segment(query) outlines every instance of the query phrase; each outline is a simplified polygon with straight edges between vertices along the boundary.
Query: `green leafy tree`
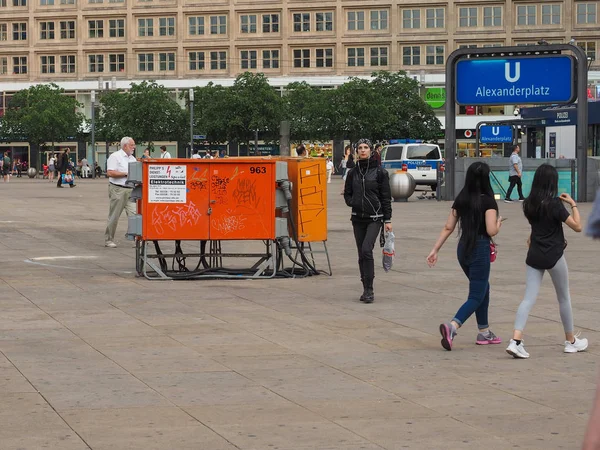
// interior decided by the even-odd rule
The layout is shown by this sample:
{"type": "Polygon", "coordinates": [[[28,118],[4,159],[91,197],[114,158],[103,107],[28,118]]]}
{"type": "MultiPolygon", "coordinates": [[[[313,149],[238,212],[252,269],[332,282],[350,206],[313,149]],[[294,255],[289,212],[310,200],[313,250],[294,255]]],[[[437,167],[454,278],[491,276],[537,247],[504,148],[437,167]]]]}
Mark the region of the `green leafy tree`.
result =
{"type": "Polygon", "coordinates": [[[165,87],[154,82],[145,81],[139,84],[132,83],[130,90],[125,95],[125,106],[121,105],[123,110],[121,130],[139,143],[146,142],[151,146],[153,141],[160,140],[165,140],[187,142],[187,124],[186,120],[187,114],[177,102],[171,92],[165,87]]]}
{"type": "Polygon", "coordinates": [[[245,72],[237,77],[234,84],[224,102],[224,109],[227,113],[228,117],[229,138],[233,138],[240,142],[247,143],[254,140],[256,129],[260,132],[263,140],[267,141],[277,139],[279,135],[279,128],[283,112],[281,95],[269,85],[267,77],[261,73],[256,74],[245,72]]]}
{"type": "Polygon", "coordinates": [[[63,94],[65,89],[59,88],[55,83],[38,85],[19,91],[13,96],[3,117],[0,124],[1,136],[2,140],[16,141],[27,140],[36,150],[43,144],[49,142],[53,143],[81,137],[86,120],[84,115],[77,110],[83,106],[74,98],[63,94]]]}
{"type": "Polygon", "coordinates": [[[126,127],[125,118],[128,112],[127,101],[127,95],[120,89],[115,91],[110,91],[102,95],[99,100],[99,104],[96,109],[95,127],[96,139],[107,142],[118,142],[123,137],[127,135],[128,131],[126,127]]]}
{"type": "Polygon", "coordinates": [[[326,121],[330,136],[348,138],[352,140],[356,140],[361,137],[370,137],[375,138],[375,131],[379,128],[381,123],[385,120],[384,111],[381,107],[384,101],[380,92],[374,89],[369,80],[354,77],[336,89],[328,92],[326,102],[327,107],[324,121],[326,121]]]}
{"type": "Polygon", "coordinates": [[[328,120],[327,115],[328,110],[327,103],[328,92],[317,87],[311,86],[306,82],[292,82],[285,88],[286,94],[284,100],[285,119],[290,122],[290,131],[291,139],[295,141],[317,141],[330,139],[327,127],[328,120]]]}
{"type": "Polygon", "coordinates": [[[378,140],[396,137],[401,138],[435,140],[439,137],[442,127],[433,110],[420,96],[419,83],[402,71],[395,73],[384,71],[379,71],[372,74],[371,86],[379,103],[379,107],[383,115],[378,117],[380,121],[374,125],[372,137],[378,140]]]}
{"type": "MultiPolygon", "coordinates": [[[[194,134],[202,134],[207,136],[207,140],[211,143],[223,143],[233,138],[233,134],[229,128],[229,118],[232,108],[230,105],[231,99],[230,88],[226,88],[220,85],[215,85],[210,81],[207,86],[194,88],[194,134]]],[[[189,96],[186,92],[182,94],[186,99],[189,111],[189,96]]]]}

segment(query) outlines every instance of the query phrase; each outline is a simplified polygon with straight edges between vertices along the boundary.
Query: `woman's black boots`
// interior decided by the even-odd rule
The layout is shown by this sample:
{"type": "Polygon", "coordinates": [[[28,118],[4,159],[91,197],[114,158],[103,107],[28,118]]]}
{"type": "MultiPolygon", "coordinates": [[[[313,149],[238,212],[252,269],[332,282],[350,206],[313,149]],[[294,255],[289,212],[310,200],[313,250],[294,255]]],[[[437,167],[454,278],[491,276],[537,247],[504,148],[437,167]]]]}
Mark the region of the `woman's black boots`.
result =
{"type": "Polygon", "coordinates": [[[369,279],[365,279],[361,280],[363,284],[363,293],[360,298],[360,301],[366,303],[373,303],[374,299],[373,283],[373,279],[369,279]]]}

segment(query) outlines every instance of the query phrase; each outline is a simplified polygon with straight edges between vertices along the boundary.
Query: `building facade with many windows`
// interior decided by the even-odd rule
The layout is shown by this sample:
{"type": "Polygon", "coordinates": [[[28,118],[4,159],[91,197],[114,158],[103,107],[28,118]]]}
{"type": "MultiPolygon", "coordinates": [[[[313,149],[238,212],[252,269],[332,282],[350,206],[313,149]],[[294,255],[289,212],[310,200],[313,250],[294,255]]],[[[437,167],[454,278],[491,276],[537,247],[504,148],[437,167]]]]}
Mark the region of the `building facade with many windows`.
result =
{"type": "Polygon", "coordinates": [[[337,76],[364,74],[381,69],[433,73],[443,71],[446,58],[455,48],[534,44],[541,39],[551,42],[567,42],[574,37],[596,64],[600,34],[600,0],[552,0],[533,2],[529,0],[485,1],[454,0],[442,1],[267,0],[260,2],[245,0],[0,0],[0,82],[34,82],[112,78],[119,80],[209,78],[228,78],[245,71],[261,71],[272,77],[284,76],[303,77],[316,75],[337,76]]]}
{"type": "MultiPolygon", "coordinates": [[[[591,85],[600,79],[599,49],[600,41],[600,0],[498,0],[240,0],[0,0],[0,116],[4,111],[12,93],[35,83],[55,82],[85,105],[86,114],[90,115],[90,91],[99,89],[126,88],[132,83],[151,78],[176,91],[209,82],[226,85],[244,71],[264,72],[274,86],[282,87],[293,81],[305,80],[314,85],[332,87],[341,84],[350,76],[367,76],[376,70],[405,70],[424,86],[444,86],[445,61],[451,52],[459,48],[536,45],[541,39],[551,43],[565,43],[573,39],[589,56],[591,85]]],[[[478,120],[477,115],[501,116],[512,113],[515,105],[490,108],[461,107],[458,113],[466,118],[457,122],[458,129],[469,131],[478,120]]],[[[591,86],[594,98],[600,97],[600,89],[591,86]]],[[[443,109],[438,114],[443,123],[443,109]]]]}

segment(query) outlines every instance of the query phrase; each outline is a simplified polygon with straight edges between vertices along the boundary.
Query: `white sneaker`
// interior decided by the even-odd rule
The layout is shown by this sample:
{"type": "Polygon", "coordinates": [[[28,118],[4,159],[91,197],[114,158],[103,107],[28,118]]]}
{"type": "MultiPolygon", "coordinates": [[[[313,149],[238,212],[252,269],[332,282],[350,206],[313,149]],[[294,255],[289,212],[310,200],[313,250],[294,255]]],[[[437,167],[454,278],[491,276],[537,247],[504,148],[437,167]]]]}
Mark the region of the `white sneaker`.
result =
{"type": "Polygon", "coordinates": [[[585,338],[580,339],[577,337],[581,334],[579,332],[575,337],[575,343],[570,343],[569,341],[565,341],[565,345],[564,350],[565,353],[574,353],[581,352],[586,350],[588,346],[588,340],[585,338]]]}
{"type": "Polygon", "coordinates": [[[117,244],[116,244],[112,241],[108,241],[106,242],[105,243],[105,247],[114,248],[118,247],[117,246],[117,244]]]}
{"type": "Polygon", "coordinates": [[[521,343],[517,345],[516,340],[512,339],[511,338],[509,346],[507,347],[506,352],[511,355],[515,358],[522,359],[526,359],[530,357],[529,353],[525,350],[523,343],[523,341],[521,341],[521,343]]]}

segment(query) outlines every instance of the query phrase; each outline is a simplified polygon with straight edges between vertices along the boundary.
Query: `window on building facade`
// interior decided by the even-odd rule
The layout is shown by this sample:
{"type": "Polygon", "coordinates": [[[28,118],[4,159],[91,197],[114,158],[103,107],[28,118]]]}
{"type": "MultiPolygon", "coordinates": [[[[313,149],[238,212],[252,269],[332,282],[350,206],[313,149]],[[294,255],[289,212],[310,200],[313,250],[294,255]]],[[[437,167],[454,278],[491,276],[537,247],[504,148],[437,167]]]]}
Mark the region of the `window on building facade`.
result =
{"type": "Polygon", "coordinates": [[[517,25],[536,25],[536,15],[537,5],[518,5],[517,8],[517,25]]]}
{"type": "Polygon", "coordinates": [[[54,5],[54,0],[40,0],[40,5],[43,6],[49,6],[54,5]]]}
{"type": "Polygon", "coordinates": [[[279,67],[280,54],[279,50],[263,50],[263,69],[278,69],[279,67]]]}
{"type": "Polygon", "coordinates": [[[109,38],[121,38],[125,37],[125,19],[109,19],[109,38]]]}
{"type": "Polygon", "coordinates": [[[139,53],[138,56],[138,72],[150,72],[154,71],[154,53],[139,53]]]}
{"type": "Polygon", "coordinates": [[[89,38],[103,38],[103,20],[89,20],[88,23],[89,34],[89,38]]]}
{"type": "Polygon", "coordinates": [[[445,12],[444,8],[426,8],[426,28],[444,28],[445,16],[445,12]]]}
{"type": "Polygon", "coordinates": [[[210,16],[211,34],[215,35],[222,34],[227,34],[227,19],[225,15],[220,16],[210,16]]]}
{"type": "Polygon", "coordinates": [[[333,67],[333,48],[322,48],[315,50],[316,62],[316,67],[321,68],[325,68],[323,67],[329,68],[333,67]]]}
{"type": "Polygon", "coordinates": [[[60,24],[60,35],[61,39],[75,39],[75,21],[70,20],[72,21],[61,21],[60,24]]]}
{"type": "Polygon", "coordinates": [[[333,12],[316,12],[315,17],[316,31],[319,32],[329,31],[333,31],[333,12]]]}
{"type": "Polygon", "coordinates": [[[198,51],[193,51],[188,53],[189,71],[199,71],[205,69],[205,53],[198,51]]]}
{"type": "Polygon", "coordinates": [[[51,74],[55,73],[55,56],[47,56],[43,55],[45,56],[40,56],[40,69],[42,74],[51,74]]]}
{"type": "Polygon", "coordinates": [[[108,55],[109,59],[109,71],[112,72],[124,72],[125,70],[125,54],[121,53],[119,54],[110,54],[108,55]]]}
{"type": "Polygon", "coordinates": [[[420,22],[420,9],[406,9],[402,11],[403,20],[403,29],[418,29],[421,27],[420,22]]]}
{"type": "Polygon", "coordinates": [[[242,34],[257,33],[257,16],[253,14],[249,15],[241,15],[240,18],[241,29],[240,30],[242,34]]]}
{"type": "Polygon", "coordinates": [[[150,37],[154,35],[154,31],[153,20],[152,18],[140,18],[142,19],[138,19],[138,36],[141,37],[150,37]]]}
{"type": "Polygon", "coordinates": [[[13,74],[26,74],[28,73],[28,69],[27,58],[26,56],[16,56],[18,57],[13,57],[13,74]]]}
{"type": "Polygon", "coordinates": [[[211,70],[227,70],[227,51],[210,51],[211,66],[211,70]]]}
{"type": "Polygon", "coordinates": [[[8,57],[0,57],[0,75],[3,75],[8,74],[8,57]]]}
{"type": "Polygon", "coordinates": [[[402,46],[402,62],[404,66],[417,65],[415,66],[421,65],[421,50],[420,46],[402,46]]]}
{"type": "Polygon", "coordinates": [[[175,57],[175,52],[160,52],[159,55],[159,71],[175,71],[176,66],[175,57]]]}
{"type": "Polygon", "coordinates": [[[68,5],[70,4],[74,5],[75,4],[75,0],[60,0],[60,3],[64,5],[68,5]]]}
{"type": "Polygon", "coordinates": [[[361,47],[355,48],[347,48],[347,67],[363,67],[365,64],[365,48],[361,47]]]}
{"type": "Polygon", "coordinates": [[[3,8],[7,7],[7,0],[0,0],[0,7],[3,8]]]}
{"type": "Polygon", "coordinates": [[[502,26],[502,7],[496,6],[498,7],[483,7],[483,25],[486,27],[498,27],[502,26]]]}
{"type": "Polygon", "coordinates": [[[12,29],[13,33],[13,40],[17,41],[21,40],[22,41],[27,40],[27,23],[25,22],[20,22],[18,23],[13,23],[12,29]]]}
{"type": "Polygon", "coordinates": [[[486,43],[481,46],[484,48],[500,47],[504,46],[504,43],[486,43]]]}
{"type": "Polygon", "coordinates": [[[76,59],[75,55],[62,55],[60,56],[61,68],[61,73],[75,73],[76,69],[75,59],[76,59]]]}
{"type": "Polygon", "coordinates": [[[109,3],[124,3],[124,0],[109,0],[109,3]]]}
{"type": "Polygon", "coordinates": [[[374,10],[370,12],[370,30],[384,30],[388,29],[388,10],[374,10]]]}
{"type": "Polygon", "coordinates": [[[310,32],[310,19],[311,13],[293,13],[293,32],[310,32]]]}
{"type": "Polygon", "coordinates": [[[205,35],[205,24],[204,17],[200,16],[196,17],[193,16],[188,18],[189,30],[189,35],[205,35]]]}
{"type": "Polygon", "coordinates": [[[294,68],[310,68],[310,49],[293,49],[293,60],[294,68]]]}
{"type": "Polygon", "coordinates": [[[264,14],[262,17],[263,33],[279,33],[279,14],[264,14]]]}
{"type": "Polygon", "coordinates": [[[88,0],[88,3],[91,4],[99,4],[103,3],[103,0],[88,0]]]}
{"type": "Polygon", "coordinates": [[[596,60],[596,42],[594,41],[578,41],[577,44],[579,46],[584,50],[588,58],[591,58],[592,62],[596,60]]]}
{"type": "Polygon", "coordinates": [[[444,50],[444,46],[440,45],[426,45],[426,65],[444,65],[445,63],[444,50]]]}
{"type": "Polygon", "coordinates": [[[0,23],[0,41],[7,41],[8,39],[8,24],[4,23],[0,23]]]}
{"type": "Polygon", "coordinates": [[[13,0],[13,2],[12,2],[14,7],[23,7],[27,6],[27,0],[13,0]]]}
{"type": "Polygon", "coordinates": [[[241,69],[257,69],[257,50],[245,50],[240,52],[241,65],[241,69]]]}
{"type": "Polygon", "coordinates": [[[370,47],[370,65],[378,67],[381,66],[388,66],[388,47],[370,47]]]}
{"type": "Polygon", "coordinates": [[[364,30],[364,15],[365,15],[364,11],[348,11],[348,18],[347,25],[349,31],[355,31],[364,30]]]}
{"type": "Polygon", "coordinates": [[[99,73],[104,72],[104,55],[102,54],[91,54],[93,55],[88,55],[88,71],[92,73],[99,73]]]}
{"type": "Polygon", "coordinates": [[[542,21],[542,25],[559,25],[561,22],[561,4],[541,4],[542,21]]]}
{"type": "Polygon", "coordinates": [[[51,40],[55,39],[55,26],[54,22],[40,22],[40,39],[43,40],[51,40]]]}
{"type": "Polygon", "coordinates": [[[459,10],[459,27],[463,28],[466,27],[477,27],[477,7],[460,7],[459,10]]]}
{"type": "Polygon", "coordinates": [[[160,17],[159,20],[159,36],[175,36],[175,17],[160,17]]]}
{"type": "Polygon", "coordinates": [[[597,3],[577,3],[576,11],[577,15],[577,24],[597,24],[597,3]]]}

